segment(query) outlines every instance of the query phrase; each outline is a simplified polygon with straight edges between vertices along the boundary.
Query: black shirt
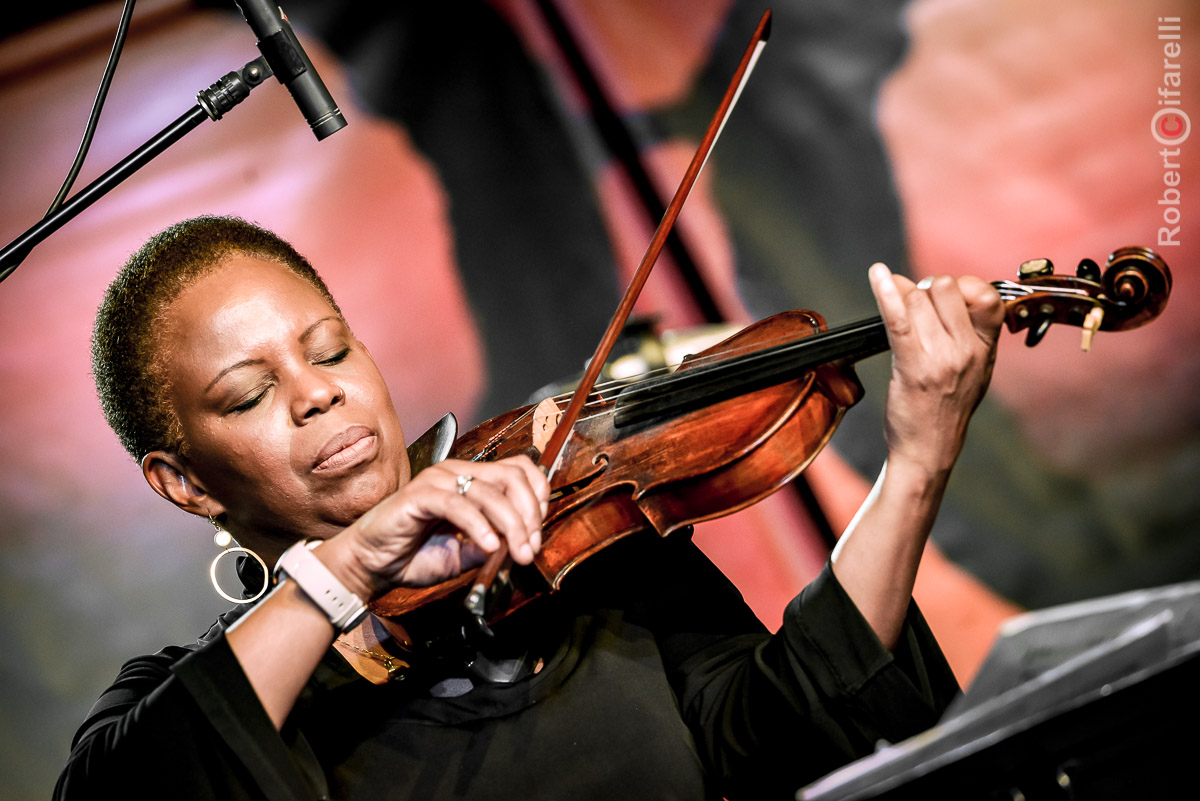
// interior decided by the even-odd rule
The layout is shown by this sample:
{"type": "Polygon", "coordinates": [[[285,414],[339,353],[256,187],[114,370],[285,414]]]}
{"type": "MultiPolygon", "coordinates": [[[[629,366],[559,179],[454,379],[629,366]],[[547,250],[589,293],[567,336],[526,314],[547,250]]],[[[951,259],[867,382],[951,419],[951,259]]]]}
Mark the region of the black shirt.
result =
{"type": "Polygon", "coordinates": [[[324,657],[280,732],[271,724],[222,634],[240,611],[224,616],[198,643],[131,660],[96,704],[78,733],[55,798],[99,797],[108,791],[126,798],[315,799],[621,798],[625,799],[790,798],[798,787],[871,750],[879,740],[898,741],[933,725],[958,686],[915,605],[893,654],[884,649],[827,567],[788,607],[779,633],[767,634],[733,587],[689,540],[644,537],[611,548],[572,574],[564,591],[513,617],[501,636],[524,638],[544,654],[544,669],[513,684],[482,684],[458,697],[436,697],[428,691],[438,676],[420,675],[380,687],[364,680],[332,650],[324,657]]]}

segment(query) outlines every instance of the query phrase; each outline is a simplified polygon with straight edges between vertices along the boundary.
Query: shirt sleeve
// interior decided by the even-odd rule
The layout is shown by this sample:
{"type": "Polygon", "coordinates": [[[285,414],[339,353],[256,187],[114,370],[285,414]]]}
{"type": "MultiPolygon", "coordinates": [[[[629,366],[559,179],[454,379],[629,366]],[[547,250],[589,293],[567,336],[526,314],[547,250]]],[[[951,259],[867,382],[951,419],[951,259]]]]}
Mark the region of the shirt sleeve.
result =
{"type": "Polygon", "coordinates": [[[198,649],[168,648],[154,655],[136,658],[123,666],[114,684],[104,692],[77,733],[68,762],[56,786],[54,799],[100,798],[263,799],[278,801],[321,798],[324,779],[307,768],[306,742],[294,731],[277,732],[221,632],[198,649]]]}
{"type": "Polygon", "coordinates": [[[649,613],[672,686],[701,755],[727,798],[793,798],[798,787],[850,761],[870,754],[880,741],[896,742],[933,726],[958,690],[957,682],[916,605],[910,604],[896,650],[888,652],[836,579],[829,565],[788,605],[780,631],[770,636],[754,618],[734,587],[696,547],[687,541],[672,546],[670,581],[653,595],[654,610],[649,613]]]}

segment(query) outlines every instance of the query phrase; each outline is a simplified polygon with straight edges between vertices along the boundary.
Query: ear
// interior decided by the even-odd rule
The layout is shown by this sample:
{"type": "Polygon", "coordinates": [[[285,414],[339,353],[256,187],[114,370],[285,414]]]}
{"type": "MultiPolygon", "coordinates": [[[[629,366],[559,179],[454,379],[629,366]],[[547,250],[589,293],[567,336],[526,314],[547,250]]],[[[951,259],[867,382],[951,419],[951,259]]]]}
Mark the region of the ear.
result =
{"type": "Polygon", "coordinates": [[[224,513],[225,507],[214,499],[197,480],[186,458],[174,453],[162,450],[149,452],[141,461],[142,472],[147,482],[155,492],[184,511],[201,516],[214,517],[224,513]]]}

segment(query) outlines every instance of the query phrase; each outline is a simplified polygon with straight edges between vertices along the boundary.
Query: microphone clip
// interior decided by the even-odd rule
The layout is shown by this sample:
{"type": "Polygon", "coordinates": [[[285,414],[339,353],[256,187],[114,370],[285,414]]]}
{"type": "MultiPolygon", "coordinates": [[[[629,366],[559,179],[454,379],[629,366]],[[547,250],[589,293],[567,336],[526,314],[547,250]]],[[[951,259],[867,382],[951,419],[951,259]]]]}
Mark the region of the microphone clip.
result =
{"type": "Polygon", "coordinates": [[[230,72],[196,95],[198,103],[212,121],[221,120],[222,116],[247,97],[252,89],[274,74],[265,57],[259,57],[243,66],[240,70],[230,72]]]}

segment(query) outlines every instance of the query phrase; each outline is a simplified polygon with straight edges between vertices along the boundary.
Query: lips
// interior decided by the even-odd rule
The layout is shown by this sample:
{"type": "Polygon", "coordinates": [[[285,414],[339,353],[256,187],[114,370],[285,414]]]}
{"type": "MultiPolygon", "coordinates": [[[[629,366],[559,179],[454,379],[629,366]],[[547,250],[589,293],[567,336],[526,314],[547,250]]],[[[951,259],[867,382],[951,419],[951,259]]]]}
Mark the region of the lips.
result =
{"type": "Polygon", "coordinates": [[[332,437],[320,450],[314,460],[313,472],[329,472],[354,465],[367,459],[375,453],[378,438],[372,429],[364,425],[354,425],[332,437]]]}

